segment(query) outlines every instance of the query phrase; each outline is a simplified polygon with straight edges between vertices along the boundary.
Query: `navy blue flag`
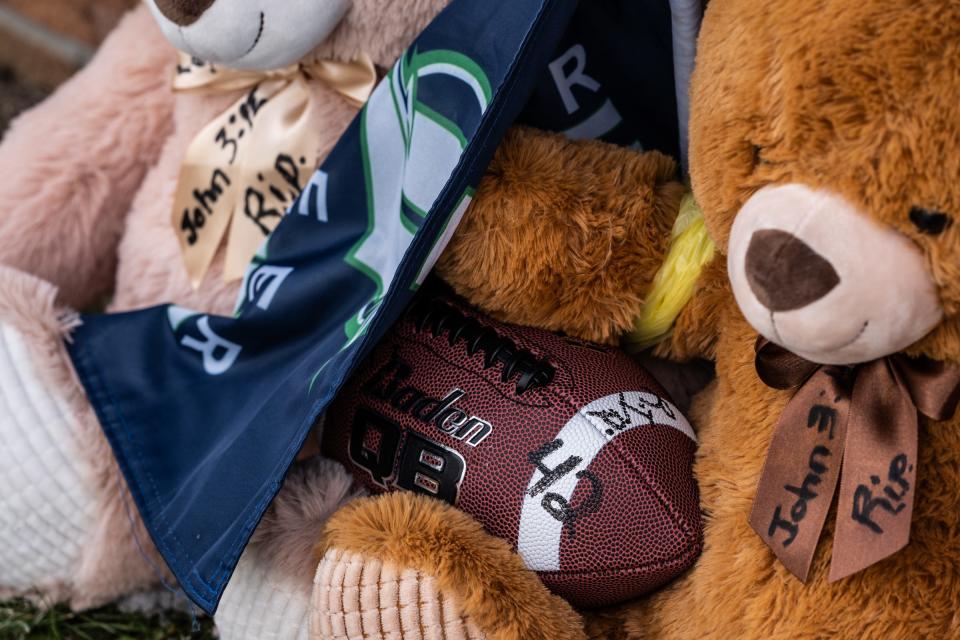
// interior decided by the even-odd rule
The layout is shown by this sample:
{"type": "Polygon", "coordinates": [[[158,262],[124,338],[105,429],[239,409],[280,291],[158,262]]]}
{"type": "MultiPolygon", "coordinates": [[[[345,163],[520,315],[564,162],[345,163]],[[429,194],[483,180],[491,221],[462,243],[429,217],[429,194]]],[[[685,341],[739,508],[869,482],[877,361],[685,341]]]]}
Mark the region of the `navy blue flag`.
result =
{"type": "Polygon", "coordinates": [[[592,0],[581,2],[519,118],[519,122],[562,133],[570,139],[597,139],[642,150],[655,150],[685,161],[689,79],[694,64],[695,44],[703,11],[703,0],[592,0]]]}
{"type": "Polygon", "coordinates": [[[627,0],[582,2],[520,117],[520,121],[545,129],[561,132],[571,139],[602,139],[611,143],[645,149],[654,149],[678,158],[680,142],[671,40],[671,9],[666,1],[627,0]]]}
{"type": "Polygon", "coordinates": [[[70,346],[71,356],[113,449],[150,534],[185,592],[203,609],[212,614],[243,549],[315,421],[354,366],[400,314],[438,256],[469,203],[473,188],[505,131],[517,115],[570,19],[576,0],[455,0],[417,39],[394,66],[276,230],[267,239],[246,274],[234,317],[217,317],[170,305],[125,314],[85,317],[70,346]]]}
{"type": "Polygon", "coordinates": [[[451,237],[497,144],[537,88],[523,119],[544,127],[674,152],[678,142],[667,0],[608,0],[577,5],[576,0],[454,0],[402,55],[246,270],[234,317],[218,317],[171,305],[116,315],[86,316],[68,348],[151,537],[189,598],[212,614],[243,550],[317,418],[354,367],[399,316],[451,237]],[[606,66],[630,54],[635,43],[648,59],[634,62],[621,75],[606,66]],[[619,48],[590,31],[591,27],[615,29],[619,48]],[[567,32],[575,9],[579,26],[567,32]]]}

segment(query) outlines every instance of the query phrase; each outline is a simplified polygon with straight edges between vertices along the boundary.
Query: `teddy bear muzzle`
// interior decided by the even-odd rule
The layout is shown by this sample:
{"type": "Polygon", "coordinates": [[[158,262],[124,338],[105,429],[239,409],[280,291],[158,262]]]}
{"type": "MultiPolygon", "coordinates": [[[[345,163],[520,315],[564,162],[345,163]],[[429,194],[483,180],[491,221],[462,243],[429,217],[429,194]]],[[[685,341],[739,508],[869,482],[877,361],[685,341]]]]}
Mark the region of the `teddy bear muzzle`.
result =
{"type": "Polygon", "coordinates": [[[350,6],[352,0],[319,0],[315,2],[278,3],[267,0],[145,0],[168,40],[178,49],[204,61],[238,69],[261,70],[278,69],[298,62],[328,37],[342,20],[350,6]]]}
{"type": "Polygon", "coordinates": [[[751,325],[764,337],[809,360],[823,364],[856,364],[899,352],[925,336],[940,322],[943,312],[922,252],[903,235],[874,221],[840,196],[798,184],[763,187],[744,204],[733,223],[728,248],[728,269],[737,303],[751,325]]]}

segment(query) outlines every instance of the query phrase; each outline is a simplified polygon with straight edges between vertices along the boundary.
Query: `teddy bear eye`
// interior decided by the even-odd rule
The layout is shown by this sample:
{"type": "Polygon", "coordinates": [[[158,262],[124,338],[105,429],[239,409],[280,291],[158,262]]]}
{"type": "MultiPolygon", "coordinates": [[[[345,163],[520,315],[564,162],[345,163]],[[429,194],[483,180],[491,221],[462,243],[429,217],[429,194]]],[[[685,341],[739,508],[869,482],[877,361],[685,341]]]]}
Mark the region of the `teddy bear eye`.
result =
{"type": "Polygon", "coordinates": [[[938,211],[921,207],[913,207],[910,213],[910,219],[917,229],[922,233],[929,235],[939,235],[952,223],[952,219],[947,215],[938,211]]]}

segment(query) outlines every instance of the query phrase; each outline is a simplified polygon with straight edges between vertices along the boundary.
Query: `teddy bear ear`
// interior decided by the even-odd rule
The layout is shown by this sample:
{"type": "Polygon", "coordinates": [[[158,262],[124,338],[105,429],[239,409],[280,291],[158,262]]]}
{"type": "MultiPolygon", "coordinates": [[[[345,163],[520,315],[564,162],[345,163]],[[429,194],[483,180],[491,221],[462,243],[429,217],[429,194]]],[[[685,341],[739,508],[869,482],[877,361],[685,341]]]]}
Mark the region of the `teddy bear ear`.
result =
{"type": "Polygon", "coordinates": [[[324,538],[316,550],[320,560],[314,583],[310,623],[311,637],[335,640],[357,637],[401,637],[411,640],[435,637],[546,640],[586,640],[582,618],[562,599],[550,593],[505,541],[492,537],[472,518],[442,501],[412,493],[400,492],[356,500],[339,511],[327,524],[324,538]]]}
{"type": "Polygon", "coordinates": [[[323,0],[319,2],[293,2],[279,3],[268,0],[144,0],[165,35],[177,49],[202,60],[240,69],[270,70],[294,64],[310,53],[334,31],[350,7],[351,0],[323,0]]]}

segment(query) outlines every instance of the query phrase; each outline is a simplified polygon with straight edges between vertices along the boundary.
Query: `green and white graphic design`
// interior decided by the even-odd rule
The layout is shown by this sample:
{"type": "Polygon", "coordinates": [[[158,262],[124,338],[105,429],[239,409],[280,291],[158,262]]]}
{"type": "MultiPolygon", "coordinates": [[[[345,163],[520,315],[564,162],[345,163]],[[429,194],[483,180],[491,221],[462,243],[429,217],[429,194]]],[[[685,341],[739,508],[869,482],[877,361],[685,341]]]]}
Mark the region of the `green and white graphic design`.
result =
{"type": "MultiPolygon", "coordinates": [[[[492,95],[491,85],[484,71],[471,59],[454,51],[436,50],[420,53],[414,49],[402,57],[374,92],[361,115],[361,141],[364,165],[368,220],[366,232],[346,256],[345,261],[375,282],[376,290],[370,301],[347,322],[345,329],[349,344],[362,334],[364,328],[375,315],[381,301],[393,280],[404,255],[460,160],[466,147],[467,136],[456,122],[432,109],[418,99],[419,80],[429,76],[440,75],[466,86],[475,98],[481,114],[488,108],[492,95]]],[[[418,282],[429,271],[469,203],[471,193],[466,193],[452,213],[428,258],[419,271],[418,282]]]]}

